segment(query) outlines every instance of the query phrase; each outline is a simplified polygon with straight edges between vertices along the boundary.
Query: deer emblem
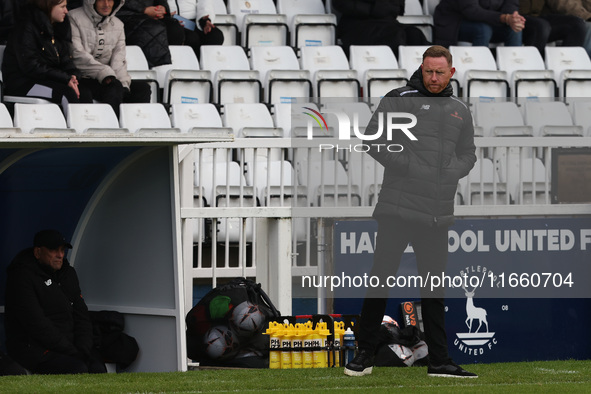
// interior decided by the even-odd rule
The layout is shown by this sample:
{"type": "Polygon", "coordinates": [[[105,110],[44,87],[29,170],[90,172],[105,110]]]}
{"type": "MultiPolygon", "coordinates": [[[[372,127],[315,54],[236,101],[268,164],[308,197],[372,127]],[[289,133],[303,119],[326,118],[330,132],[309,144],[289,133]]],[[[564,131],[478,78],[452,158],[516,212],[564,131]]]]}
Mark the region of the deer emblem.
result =
{"type": "Polygon", "coordinates": [[[468,291],[464,285],[461,286],[465,293],[467,299],[466,304],[466,308],[467,318],[465,322],[468,327],[469,331],[467,332],[471,332],[473,320],[478,319],[479,321],[479,325],[475,332],[477,332],[481,327],[482,323],[486,323],[486,332],[488,333],[487,313],[485,309],[474,305],[473,299],[475,292],[476,287],[473,288],[472,291],[468,291]]]}

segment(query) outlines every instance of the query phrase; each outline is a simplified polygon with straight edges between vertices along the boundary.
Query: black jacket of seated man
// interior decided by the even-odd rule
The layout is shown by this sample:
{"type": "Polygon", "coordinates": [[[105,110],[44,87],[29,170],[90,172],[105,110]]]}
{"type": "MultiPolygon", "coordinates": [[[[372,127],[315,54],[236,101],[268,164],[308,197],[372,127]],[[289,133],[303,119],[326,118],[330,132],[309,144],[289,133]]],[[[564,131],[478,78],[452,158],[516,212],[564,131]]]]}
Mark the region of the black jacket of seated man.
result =
{"type": "Polygon", "coordinates": [[[105,365],[96,354],[93,345],[93,334],[87,306],[82,296],[76,271],[65,258],[65,250],[72,247],[57,230],[42,230],[35,235],[33,247],[21,251],[13,260],[7,269],[7,280],[5,310],[6,345],[8,353],[13,359],[33,373],[48,374],[73,373],[97,373],[106,372],[105,365]]]}

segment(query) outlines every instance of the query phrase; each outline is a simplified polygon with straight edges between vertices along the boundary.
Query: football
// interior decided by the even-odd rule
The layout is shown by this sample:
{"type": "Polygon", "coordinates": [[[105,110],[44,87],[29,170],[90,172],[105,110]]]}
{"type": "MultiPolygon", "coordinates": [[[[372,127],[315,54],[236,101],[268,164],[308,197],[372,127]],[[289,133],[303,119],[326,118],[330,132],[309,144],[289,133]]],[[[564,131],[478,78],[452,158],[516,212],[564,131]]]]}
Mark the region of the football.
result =
{"type": "Polygon", "coordinates": [[[244,301],[235,307],[232,311],[230,319],[230,323],[233,329],[237,332],[239,336],[250,336],[262,330],[266,320],[265,316],[258,306],[248,301],[244,301]]]}
{"type": "Polygon", "coordinates": [[[204,341],[206,353],[211,359],[220,360],[226,360],[235,357],[239,350],[239,340],[235,332],[226,326],[219,325],[213,327],[207,331],[204,337],[204,341]]]}

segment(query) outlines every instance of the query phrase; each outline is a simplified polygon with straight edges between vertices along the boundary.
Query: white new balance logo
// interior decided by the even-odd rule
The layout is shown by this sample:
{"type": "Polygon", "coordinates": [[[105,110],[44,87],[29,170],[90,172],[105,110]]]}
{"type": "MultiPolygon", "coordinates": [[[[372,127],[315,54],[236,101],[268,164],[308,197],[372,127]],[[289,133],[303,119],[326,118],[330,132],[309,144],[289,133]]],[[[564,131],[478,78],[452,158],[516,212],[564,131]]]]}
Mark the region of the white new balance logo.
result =
{"type": "Polygon", "coordinates": [[[430,105],[422,105],[421,108],[421,110],[428,110],[430,109],[430,105]]]}
{"type": "Polygon", "coordinates": [[[44,282],[46,286],[50,286],[52,284],[52,280],[50,279],[48,279],[48,280],[44,282]]]}

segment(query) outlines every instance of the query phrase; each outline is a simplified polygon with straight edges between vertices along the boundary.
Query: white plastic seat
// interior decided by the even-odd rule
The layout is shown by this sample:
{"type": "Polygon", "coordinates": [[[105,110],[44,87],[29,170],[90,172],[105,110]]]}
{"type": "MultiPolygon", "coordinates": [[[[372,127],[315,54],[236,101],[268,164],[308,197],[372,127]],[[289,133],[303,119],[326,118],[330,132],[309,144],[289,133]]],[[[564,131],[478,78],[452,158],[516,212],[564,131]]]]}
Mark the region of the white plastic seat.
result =
{"type": "Polygon", "coordinates": [[[304,46],[336,45],[336,15],[327,12],[322,0],[277,0],[277,11],[287,16],[291,34],[291,45],[295,48],[300,48],[304,46]]]}
{"type": "Polygon", "coordinates": [[[533,126],[533,136],[558,135],[582,135],[582,127],[574,125],[571,115],[564,102],[559,101],[541,102],[532,102],[525,102],[524,116],[526,124],[533,126]]]}
{"type": "Polygon", "coordinates": [[[13,121],[7,108],[6,109],[6,104],[0,103],[0,128],[13,128],[13,121]]]}
{"type": "Polygon", "coordinates": [[[314,87],[314,96],[319,97],[359,97],[360,88],[360,84],[357,78],[357,71],[350,69],[348,60],[342,48],[336,45],[334,46],[302,47],[300,56],[301,68],[309,70],[312,76],[314,87]]]}
{"type": "Polygon", "coordinates": [[[348,153],[348,162],[347,169],[352,185],[355,185],[359,188],[361,196],[361,205],[363,206],[376,204],[377,197],[383,181],[384,167],[369,155],[364,153],[353,150],[352,152],[348,153]]]}
{"type": "Polygon", "coordinates": [[[396,18],[398,22],[404,24],[412,25],[420,29],[423,33],[428,41],[432,41],[433,37],[433,27],[434,23],[432,14],[425,13],[423,7],[423,6],[419,0],[405,0],[405,4],[404,15],[400,15],[396,18]]]}
{"type": "Polygon", "coordinates": [[[488,158],[482,158],[477,160],[474,166],[468,175],[460,180],[459,184],[464,205],[496,205],[507,204],[510,202],[509,197],[506,192],[506,183],[500,181],[499,175],[496,170],[492,160],[488,158]]]}
{"type": "Polygon", "coordinates": [[[226,0],[227,13],[235,15],[237,25],[241,32],[242,40],[240,44],[246,48],[257,45],[276,45],[286,45],[288,29],[285,16],[277,15],[277,11],[273,0],[226,0]]]}
{"type": "Polygon", "coordinates": [[[131,133],[154,132],[180,132],[179,128],[172,128],[169,116],[166,110],[162,104],[156,103],[146,104],[124,103],[120,105],[120,115],[119,120],[121,128],[127,128],[131,133]]]}
{"type": "Polygon", "coordinates": [[[499,70],[506,71],[511,84],[513,97],[555,97],[557,93],[557,86],[554,78],[554,74],[553,70],[546,70],[543,59],[537,48],[532,46],[516,47],[497,46],[496,51],[496,59],[499,70]]]}
{"type": "MultiPolygon", "coordinates": [[[[231,103],[225,105],[225,110],[222,119],[225,126],[232,129],[236,138],[279,138],[283,137],[283,129],[274,126],[273,120],[265,104],[260,103],[242,104],[231,103]]],[[[266,160],[269,158],[274,161],[278,161],[283,159],[283,154],[282,149],[266,148],[247,148],[240,150],[237,155],[238,159],[246,162],[250,162],[254,160],[266,160]]]]}
{"type": "Polygon", "coordinates": [[[283,14],[248,14],[244,16],[243,38],[242,45],[246,48],[251,48],[257,46],[283,46],[289,44],[289,30],[287,22],[287,17],[283,14]]]}
{"type": "Polygon", "coordinates": [[[484,137],[515,135],[513,136],[521,135],[532,135],[532,126],[526,126],[522,115],[516,103],[512,102],[476,102],[475,107],[474,121],[476,125],[482,128],[484,137]]]}
{"type": "Polygon", "coordinates": [[[108,104],[101,103],[87,104],[74,103],[69,105],[66,120],[68,127],[75,129],[77,133],[129,133],[128,129],[120,128],[118,119],[112,107],[108,104]]]}
{"type": "Polygon", "coordinates": [[[163,88],[163,102],[168,103],[183,102],[187,103],[204,102],[209,102],[212,89],[210,81],[210,75],[205,72],[200,72],[200,66],[196,55],[190,46],[176,45],[169,46],[172,63],[151,68],[157,73],[158,84],[163,88]]]}
{"type": "Polygon", "coordinates": [[[576,101],[571,104],[573,107],[572,118],[573,116],[573,123],[582,127],[584,132],[584,136],[591,136],[591,99],[586,101],[576,101]]]}
{"type": "MultiPolygon", "coordinates": [[[[207,205],[219,207],[253,206],[256,202],[253,187],[247,185],[239,164],[235,162],[222,162],[201,160],[197,165],[195,173],[195,198],[204,197],[207,205]]],[[[245,233],[243,233],[242,218],[220,218],[216,222],[211,235],[219,243],[232,242],[238,242],[243,238],[248,242],[252,241],[254,222],[252,218],[246,219],[245,233]]]]}
{"type": "Polygon", "coordinates": [[[458,80],[463,90],[463,97],[467,98],[472,97],[501,98],[509,97],[509,85],[506,72],[497,70],[497,66],[494,58],[489,48],[484,46],[450,46],[449,50],[453,57],[454,66],[456,70],[454,78],[458,80]]]}
{"type": "Polygon", "coordinates": [[[75,130],[67,127],[66,121],[62,112],[58,105],[53,103],[47,104],[38,104],[14,103],[14,117],[13,121],[14,127],[18,127],[24,133],[32,133],[61,134],[65,133],[70,134],[74,134],[75,130]]]}
{"type": "Polygon", "coordinates": [[[296,162],[296,167],[298,184],[307,186],[308,192],[308,201],[315,206],[358,206],[362,203],[358,185],[350,184],[348,176],[344,168],[340,162],[336,160],[311,161],[303,160],[296,162]]]}
{"type": "Polygon", "coordinates": [[[558,46],[556,47],[546,46],[545,51],[545,61],[547,70],[554,70],[554,75],[558,85],[560,97],[587,97],[591,87],[591,60],[583,47],[566,47],[558,46]]]}
{"type": "Polygon", "coordinates": [[[284,132],[284,137],[289,138],[297,136],[304,136],[309,123],[312,119],[303,112],[309,112],[303,108],[306,107],[318,111],[318,106],[314,103],[279,103],[274,105],[274,111],[273,116],[275,126],[282,128],[284,132]]]}
{"type": "Polygon", "coordinates": [[[224,34],[224,41],[223,45],[240,45],[239,37],[240,35],[240,30],[236,23],[236,16],[228,13],[224,0],[210,0],[213,8],[214,14],[209,16],[213,24],[224,34]]]}
{"type": "Polygon", "coordinates": [[[140,47],[135,45],[126,45],[126,54],[127,70],[132,80],[144,81],[150,84],[152,91],[151,98],[151,102],[154,103],[158,102],[158,98],[160,86],[158,82],[158,76],[155,70],[150,69],[145,55],[140,47]]]}
{"type": "Polygon", "coordinates": [[[232,103],[252,103],[261,102],[261,97],[262,85],[260,81],[260,72],[250,69],[249,61],[242,47],[238,46],[210,45],[205,45],[201,47],[201,68],[211,72],[214,89],[214,101],[219,104],[232,103]]]}
{"type": "Polygon", "coordinates": [[[301,70],[299,62],[293,49],[288,46],[279,46],[277,47],[255,47],[251,48],[250,62],[252,70],[258,70],[261,81],[266,92],[266,102],[273,104],[283,102],[291,102],[297,97],[308,97],[312,95],[312,84],[310,80],[310,74],[308,70],[301,70]]]}
{"type": "MultiPolygon", "coordinates": [[[[506,175],[505,181],[508,189],[513,201],[517,204],[530,204],[534,203],[534,197],[536,204],[545,204],[549,203],[549,190],[545,190],[549,182],[550,178],[546,168],[540,159],[533,157],[526,158],[516,154],[508,156],[506,163],[507,168],[500,171],[501,176],[506,175]]],[[[506,164],[503,161],[502,165],[506,164]]]]}
{"type": "MultiPolygon", "coordinates": [[[[346,100],[337,100],[335,99],[324,103],[322,112],[327,122],[328,127],[338,131],[339,126],[337,117],[333,112],[338,112],[346,115],[349,119],[351,128],[355,127],[359,133],[363,133],[372,116],[371,110],[369,106],[366,102],[346,100]]],[[[355,135],[353,129],[351,129],[350,133],[351,137],[355,135]]]]}
{"type": "Polygon", "coordinates": [[[172,127],[178,128],[181,133],[187,133],[198,134],[213,141],[220,139],[226,140],[234,136],[231,129],[222,126],[222,122],[219,114],[216,108],[213,104],[207,103],[205,104],[173,104],[171,107],[171,123],[172,127]]]}
{"type": "Polygon", "coordinates": [[[369,45],[365,46],[351,45],[349,49],[349,58],[350,68],[357,71],[362,85],[364,97],[382,97],[391,90],[405,85],[408,81],[406,70],[399,69],[397,60],[390,47],[383,45],[369,45]]]}

